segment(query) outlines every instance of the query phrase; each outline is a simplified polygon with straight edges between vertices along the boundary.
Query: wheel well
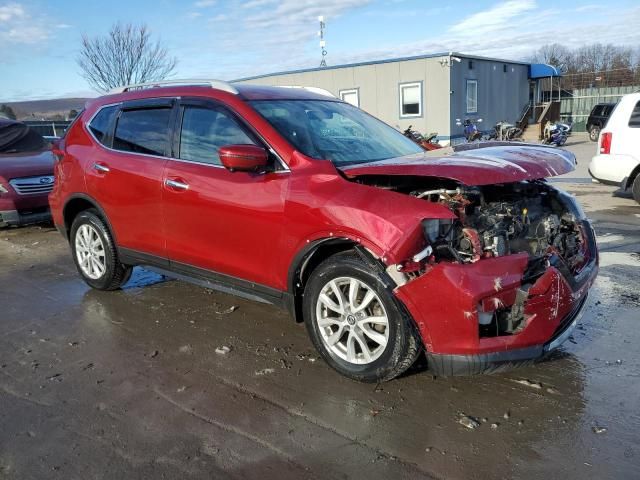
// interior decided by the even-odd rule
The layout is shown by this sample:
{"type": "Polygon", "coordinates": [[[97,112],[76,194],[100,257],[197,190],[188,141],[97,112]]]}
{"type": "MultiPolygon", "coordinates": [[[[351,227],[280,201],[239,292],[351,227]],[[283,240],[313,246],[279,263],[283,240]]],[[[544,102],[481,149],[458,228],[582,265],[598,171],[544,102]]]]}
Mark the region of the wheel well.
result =
{"type": "Polygon", "coordinates": [[[64,208],[63,215],[65,227],[66,232],[68,237],[70,233],[71,226],[76,216],[83,211],[90,209],[95,209],[96,207],[93,203],[88,200],[84,198],[74,198],[70,200],[64,208]]]}
{"type": "Polygon", "coordinates": [[[307,282],[313,271],[326,259],[338,253],[354,249],[359,244],[349,239],[325,239],[316,242],[307,248],[300,254],[296,258],[290,270],[289,281],[289,290],[293,296],[293,314],[296,322],[302,322],[302,296],[307,282]]]}
{"type": "Polygon", "coordinates": [[[640,173],[640,165],[637,165],[627,179],[626,186],[625,184],[626,189],[631,188],[633,184],[635,179],[640,173]]]}

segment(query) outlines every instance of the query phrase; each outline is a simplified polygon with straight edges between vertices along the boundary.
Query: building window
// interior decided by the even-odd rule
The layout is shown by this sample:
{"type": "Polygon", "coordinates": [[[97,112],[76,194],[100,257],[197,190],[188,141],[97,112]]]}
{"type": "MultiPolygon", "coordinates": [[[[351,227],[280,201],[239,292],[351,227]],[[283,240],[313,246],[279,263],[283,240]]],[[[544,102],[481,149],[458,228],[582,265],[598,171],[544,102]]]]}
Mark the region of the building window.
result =
{"type": "Polygon", "coordinates": [[[423,108],[422,103],[422,82],[412,82],[408,83],[400,84],[400,117],[421,117],[423,108]]]}
{"type": "Polygon", "coordinates": [[[359,89],[355,88],[353,89],[347,89],[339,91],[339,96],[342,101],[352,104],[353,106],[360,107],[359,100],[359,89]]]}
{"type": "Polygon", "coordinates": [[[478,85],[477,80],[466,80],[466,113],[477,113],[478,109],[477,101],[478,99],[478,85]]]}

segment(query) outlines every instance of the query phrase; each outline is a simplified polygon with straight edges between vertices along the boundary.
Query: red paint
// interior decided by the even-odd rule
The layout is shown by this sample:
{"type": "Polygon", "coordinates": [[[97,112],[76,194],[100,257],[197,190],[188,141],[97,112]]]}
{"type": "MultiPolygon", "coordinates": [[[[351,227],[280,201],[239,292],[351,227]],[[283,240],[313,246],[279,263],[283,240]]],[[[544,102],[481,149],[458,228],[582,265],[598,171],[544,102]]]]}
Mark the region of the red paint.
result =
{"type": "Polygon", "coordinates": [[[455,153],[449,156],[438,157],[422,154],[345,167],[341,168],[347,176],[354,177],[365,175],[405,175],[443,178],[452,179],[467,185],[482,185],[538,179],[569,173],[575,169],[575,157],[570,152],[546,147],[518,146],[508,146],[492,147],[455,153]]]}
{"type": "Polygon", "coordinates": [[[41,194],[19,195],[9,184],[9,180],[17,178],[35,176],[48,176],[53,175],[53,156],[51,152],[46,151],[31,153],[12,153],[8,154],[0,153],[0,183],[9,193],[0,193],[0,211],[27,210],[45,207],[48,205],[47,193],[41,194]]]}
{"type": "MultiPolygon", "coordinates": [[[[288,289],[287,276],[295,257],[312,241],[331,238],[346,238],[366,247],[386,265],[410,264],[410,258],[426,246],[420,222],[424,219],[454,219],[454,214],[444,206],[388,190],[356,183],[343,176],[376,175],[414,175],[453,179],[471,185],[519,181],[566,173],[574,168],[572,155],[544,148],[500,147],[437,158],[418,156],[342,168],[340,173],[330,161],[311,159],[294,150],[262,117],[246,103],[247,99],[285,98],[328,99],[303,90],[243,86],[239,96],[206,87],[177,87],[129,92],[92,101],[58,147],[65,155],[56,166],[57,183],[50,200],[56,225],[64,225],[63,208],[74,194],[88,195],[103,209],[114,231],[118,245],[246,280],[283,291],[288,289]],[[224,167],[118,152],[99,146],[88,133],[86,123],[101,105],[158,96],[167,97],[206,97],[223,103],[253,127],[286,164],[287,170],[270,173],[231,171],[224,167]],[[166,179],[189,185],[185,190],[166,185],[166,179]],[[107,174],[94,168],[94,163],[110,168],[107,174]]],[[[562,317],[586,291],[573,292],[553,267],[533,286],[526,312],[532,316],[527,327],[517,335],[479,340],[476,308],[496,299],[506,304],[513,301],[528,260],[526,253],[497,258],[481,258],[472,264],[441,263],[430,266],[428,272],[396,289],[396,296],[404,303],[418,326],[428,349],[436,353],[478,353],[513,348],[547,342],[562,317]]],[[[246,154],[256,157],[255,148],[246,154]]]]}
{"type": "Polygon", "coordinates": [[[231,145],[223,146],[219,151],[219,157],[223,166],[230,170],[245,171],[255,171],[268,165],[268,156],[267,152],[264,148],[251,145],[231,145]]]}

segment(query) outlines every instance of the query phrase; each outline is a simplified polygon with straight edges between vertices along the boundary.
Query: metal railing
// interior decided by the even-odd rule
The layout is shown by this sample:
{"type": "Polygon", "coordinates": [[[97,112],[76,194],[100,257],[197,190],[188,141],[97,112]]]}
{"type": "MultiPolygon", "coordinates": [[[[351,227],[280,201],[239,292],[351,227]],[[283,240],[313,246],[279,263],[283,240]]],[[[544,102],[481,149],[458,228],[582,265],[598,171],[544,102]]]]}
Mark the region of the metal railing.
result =
{"type": "Polygon", "coordinates": [[[108,93],[112,94],[151,88],[178,86],[206,86],[215,89],[225,91],[232,94],[239,94],[238,90],[231,84],[225,81],[213,79],[177,79],[173,80],[165,80],[133,84],[115,88],[108,93]]]}

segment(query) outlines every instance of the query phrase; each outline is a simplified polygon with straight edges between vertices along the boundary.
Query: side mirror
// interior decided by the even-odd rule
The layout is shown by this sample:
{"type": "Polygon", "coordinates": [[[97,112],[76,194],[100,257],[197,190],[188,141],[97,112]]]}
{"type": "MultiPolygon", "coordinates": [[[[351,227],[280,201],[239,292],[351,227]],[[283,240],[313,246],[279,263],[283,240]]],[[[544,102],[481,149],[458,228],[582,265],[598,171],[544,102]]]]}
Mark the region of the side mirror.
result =
{"type": "Polygon", "coordinates": [[[221,162],[224,167],[231,171],[255,171],[267,166],[268,162],[268,153],[264,148],[253,145],[228,145],[219,148],[219,157],[221,162]]]}
{"type": "Polygon", "coordinates": [[[481,119],[480,117],[478,120],[477,118],[477,123],[482,123],[483,121],[482,117],[481,119]]]}

